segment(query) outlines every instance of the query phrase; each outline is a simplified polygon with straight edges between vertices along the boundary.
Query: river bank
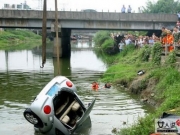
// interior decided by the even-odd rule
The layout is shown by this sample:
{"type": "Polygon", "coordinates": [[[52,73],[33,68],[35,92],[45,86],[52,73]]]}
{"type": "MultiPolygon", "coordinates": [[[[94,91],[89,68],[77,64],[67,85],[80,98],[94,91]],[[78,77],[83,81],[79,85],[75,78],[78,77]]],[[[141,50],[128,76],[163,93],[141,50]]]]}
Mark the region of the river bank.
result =
{"type": "Polygon", "coordinates": [[[34,98],[51,79],[58,75],[58,70],[60,70],[60,74],[69,78],[74,84],[77,88],[77,93],[81,99],[86,105],[91,102],[92,98],[96,98],[96,102],[90,115],[92,121],[92,125],[90,129],[87,129],[84,127],[83,131],[79,131],[73,135],[112,135],[112,129],[115,127],[123,127],[123,121],[127,120],[132,123],[140,116],[143,117],[153,110],[147,105],[142,104],[136,100],[138,98],[132,94],[127,94],[127,92],[120,91],[114,87],[110,89],[103,89],[104,83],[100,83],[100,88],[98,92],[91,90],[91,83],[98,80],[107,69],[106,63],[103,62],[94,52],[92,48],[95,45],[88,41],[87,42],[76,41],[78,42],[71,43],[71,58],[60,59],[60,68],[57,64],[57,59],[52,59],[52,55],[48,57],[46,54],[46,63],[43,69],[40,68],[41,64],[41,47],[37,47],[31,50],[3,51],[5,50],[0,51],[1,64],[0,65],[0,83],[1,81],[0,90],[0,117],[1,121],[0,126],[0,133],[3,135],[10,135],[12,134],[21,135],[22,133],[28,135],[41,135],[38,133],[34,132],[33,125],[26,121],[23,115],[24,110],[29,106],[34,98]]]}
{"type": "Polygon", "coordinates": [[[41,40],[41,36],[36,34],[29,30],[3,30],[5,31],[0,31],[0,50],[16,50],[31,49],[37,46],[40,46],[42,41],[41,40]]]}
{"type": "Polygon", "coordinates": [[[159,42],[152,47],[146,46],[140,49],[135,49],[134,45],[128,45],[121,53],[111,56],[104,53],[106,59],[110,65],[109,67],[102,77],[101,81],[106,82],[112,82],[115,86],[125,88],[123,89],[127,91],[139,95],[140,101],[145,103],[149,103],[156,107],[155,113],[149,114],[145,117],[139,119],[135,125],[130,125],[129,126],[127,122],[127,127],[116,133],[119,135],[148,135],[154,132],[155,128],[154,127],[154,123],[155,119],[160,117],[163,112],[167,112],[174,113],[180,116],[179,102],[180,104],[180,84],[179,63],[176,62],[175,52],[170,53],[170,54],[162,60],[161,53],[161,46],[159,42]],[[143,71],[141,70],[145,71],[143,75],[137,75],[138,71],[143,71]],[[171,110],[174,109],[173,112],[168,110],[171,110]]]}

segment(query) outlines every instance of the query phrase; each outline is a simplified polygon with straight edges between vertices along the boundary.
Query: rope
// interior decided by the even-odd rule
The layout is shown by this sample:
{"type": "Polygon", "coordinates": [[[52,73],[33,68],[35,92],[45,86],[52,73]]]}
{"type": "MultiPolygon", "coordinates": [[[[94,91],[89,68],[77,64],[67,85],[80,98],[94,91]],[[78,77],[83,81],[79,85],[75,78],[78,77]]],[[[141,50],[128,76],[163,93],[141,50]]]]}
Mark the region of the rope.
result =
{"type": "Polygon", "coordinates": [[[46,29],[47,15],[47,7],[46,0],[44,0],[43,11],[43,16],[42,31],[42,66],[39,67],[42,68],[43,68],[45,63],[46,63],[46,36],[47,34],[46,29]]]}

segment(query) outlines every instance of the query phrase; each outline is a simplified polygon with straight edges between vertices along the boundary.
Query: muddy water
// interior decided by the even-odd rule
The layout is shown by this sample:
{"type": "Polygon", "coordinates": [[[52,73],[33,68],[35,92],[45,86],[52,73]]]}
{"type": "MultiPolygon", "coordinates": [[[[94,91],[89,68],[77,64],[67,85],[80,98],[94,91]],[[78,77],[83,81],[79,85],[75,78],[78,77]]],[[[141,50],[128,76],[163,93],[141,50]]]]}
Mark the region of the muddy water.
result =
{"type": "MultiPolygon", "coordinates": [[[[74,83],[78,89],[78,93],[83,101],[86,103],[90,102],[92,96],[97,98],[96,102],[94,107],[90,115],[92,122],[92,126],[91,128],[76,134],[89,135],[112,135],[111,129],[115,128],[119,129],[127,125],[123,125],[124,121],[129,125],[136,121],[138,117],[143,117],[148,111],[149,107],[145,106],[141,104],[130,95],[114,88],[109,89],[105,89],[101,88],[98,92],[91,91],[91,83],[98,80],[106,69],[106,64],[101,61],[92,50],[93,45],[89,42],[74,42],[72,44],[71,59],[64,59],[60,60],[60,68],[61,74],[69,77],[74,83]]],[[[34,133],[33,126],[26,121],[23,116],[23,112],[25,108],[29,106],[35,96],[39,93],[46,83],[50,81],[56,74],[57,70],[57,65],[56,60],[54,60],[50,57],[48,57],[45,67],[42,69],[40,69],[41,61],[41,56],[37,53],[38,47],[34,50],[10,51],[0,51],[0,135],[35,135],[38,133],[34,133]]],[[[100,85],[103,87],[103,84],[100,85]]]]}

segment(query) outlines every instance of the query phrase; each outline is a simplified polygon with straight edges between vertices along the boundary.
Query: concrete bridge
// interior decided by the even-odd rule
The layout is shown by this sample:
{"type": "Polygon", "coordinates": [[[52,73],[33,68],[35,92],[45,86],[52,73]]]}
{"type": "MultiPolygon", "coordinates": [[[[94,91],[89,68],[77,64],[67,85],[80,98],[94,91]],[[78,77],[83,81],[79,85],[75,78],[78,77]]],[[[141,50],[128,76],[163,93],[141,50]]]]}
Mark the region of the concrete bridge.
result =
{"type": "MultiPolygon", "coordinates": [[[[62,28],[77,29],[100,29],[121,30],[156,30],[161,29],[162,26],[169,27],[170,27],[174,26],[176,21],[177,21],[177,16],[174,14],[163,14],[131,13],[119,13],[113,12],[115,13],[109,12],[79,12],[63,11],[59,11],[58,15],[59,21],[60,19],[59,24],[60,22],[62,28]]],[[[34,10],[7,10],[1,9],[0,12],[0,27],[9,28],[41,28],[42,26],[42,11],[34,10]]],[[[53,11],[47,11],[47,28],[51,28],[51,26],[54,21],[55,16],[55,12],[53,11]]]]}
{"type": "MultiPolygon", "coordinates": [[[[70,40],[71,30],[74,29],[107,30],[159,30],[164,26],[169,28],[173,28],[177,20],[177,16],[174,14],[157,14],[135,13],[126,13],[98,12],[77,12],[63,11],[59,11],[58,14],[60,29],[60,35],[59,39],[60,43],[60,50],[61,48],[60,55],[61,57],[65,57],[70,56],[70,40]]],[[[43,12],[42,11],[32,10],[7,10],[1,9],[0,12],[0,27],[3,28],[20,28],[41,29],[42,27],[42,16],[43,12]]],[[[47,29],[51,29],[52,33],[55,37],[54,27],[55,13],[54,11],[47,11],[47,29]]],[[[56,46],[54,46],[54,56],[56,56],[56,46]]]]}

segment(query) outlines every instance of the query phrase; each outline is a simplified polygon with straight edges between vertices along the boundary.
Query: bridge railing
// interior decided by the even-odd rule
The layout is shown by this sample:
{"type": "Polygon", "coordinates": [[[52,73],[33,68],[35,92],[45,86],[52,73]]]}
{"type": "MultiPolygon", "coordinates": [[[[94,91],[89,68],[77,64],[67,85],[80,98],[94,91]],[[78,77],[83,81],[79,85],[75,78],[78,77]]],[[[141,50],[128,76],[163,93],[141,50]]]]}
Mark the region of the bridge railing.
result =
{"type": "MultiPolygon", "coordinates": [[[[59,11],[58,14],[58,18],[61,20],[96,20],[105,21],[103,20],[110,21],[142,21],[149,22],[147,21],[162,22],[176,22],[177,20],[177,15],[175,14],[158,14],[140,13],[129,13],[105,12],[88,12],[64,11],[59,11]]],[[[2,9],[4,10],[0,10],[0,18],[4,18],[23,19],[42,19],[43,13],[42,11],[36,10],[6,10],[2,9]]],[[[48,11],[47,14],[47,18],[53,20],[55,15],[54,11],[48,11]]]]}
{"type": "MultiPolygon", "coordinates": [[[[81,9],[73,9],[69,8],[71,9],[60,9],[59,12],[93,12],[93,11],[85,11],[86,9],[85,10],[81,9]]],[[[103,12],[108,13],[106,12],[113,13],[121,13],[121,12],[120,8],[119,10],[103,9],[98,9],[100,10],[94,10],[95,13],[96,12],[103,12]]],[[[42,11],[42,9],[20,9],[8,8],[10,9],[6,8],[0,8],[0,10],[18,10],[23,11],[21,10],[26,11],[26,10],[33,11],[42,11]]],[[[174,12],[168,13],[163,12],[160,12],[154,14],[176,14],[178,13],[172,13],[174,12]]],[[[143,14],[142,10],[141,13],[138,11],[134,11],[130,13],[134,13],[143,14]]],[[[56,11],[54,9],[48,8],[47,7],[47,11],[56,11]]],[[[147,13],[149,14],[153,14],[155,13],[147,13]]]]}

